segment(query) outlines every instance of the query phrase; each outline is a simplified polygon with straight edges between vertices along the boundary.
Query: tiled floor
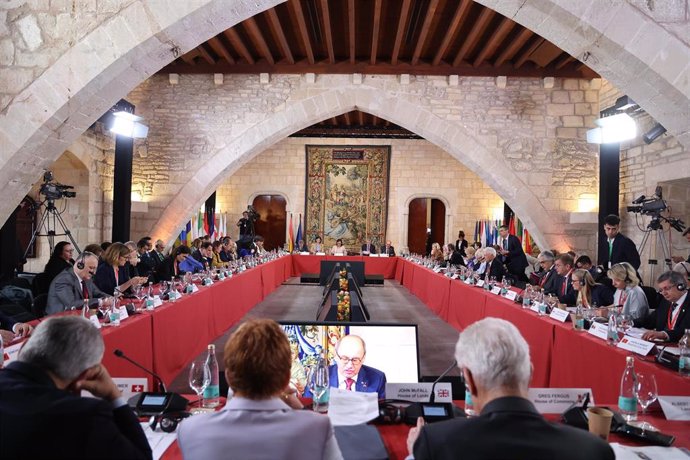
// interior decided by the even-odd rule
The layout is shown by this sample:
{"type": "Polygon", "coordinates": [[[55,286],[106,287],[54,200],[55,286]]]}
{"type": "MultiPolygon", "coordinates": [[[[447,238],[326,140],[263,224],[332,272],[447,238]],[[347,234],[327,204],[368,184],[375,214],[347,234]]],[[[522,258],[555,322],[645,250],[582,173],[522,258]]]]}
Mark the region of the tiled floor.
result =
{"type": "MultiPolygon", "coordinates": [[[[420,301],[405,288],[395,281],[386,280],[383,287],[363,287],[363,295],[371,316],[371,322],[414,323],[418,325],[421,376],[438,375],[449,366],[453,359],[454,348],[458,335],[457,331],[435,315],[420,301]]],[[[245,317],[268,317],[276,320],[297,321],[308,321],[315,320],[317,306],[321,299],[322,287],[310,285],[299,285],[299,278],[293,278],[280,287],[248,313],[245,317]]],[[[170,386],[170,391],[185,393],[190,392],[187,382],[188,367],[177,376],[170,386]]],[[[232,328],[215,341],[219,365],[223,368],[222,359],[223,347],[233,329],[232,328]]],[[[455,369],[449,375],[459,375],[459,371],[455,369]]]]}

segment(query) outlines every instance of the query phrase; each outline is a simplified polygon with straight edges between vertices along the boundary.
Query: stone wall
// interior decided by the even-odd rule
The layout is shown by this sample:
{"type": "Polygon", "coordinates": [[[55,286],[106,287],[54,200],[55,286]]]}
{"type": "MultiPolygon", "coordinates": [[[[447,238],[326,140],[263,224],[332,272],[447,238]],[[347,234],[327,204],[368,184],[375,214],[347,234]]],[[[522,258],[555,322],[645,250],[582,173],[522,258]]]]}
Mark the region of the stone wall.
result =
{"type": "Polygon", "coordinates": [[[430,197],[442,199],[447,206],[445,240],[438,243],[454,241],[458,230],[463,229],[471,240],[476,219],[491,218],[496,209],[502,216],[504,202],[486,183],[443,150],[425,140],[355,139],[286,138],[257,156],[224,181],[217,191],[217,205],[228,212],[229,229],[235,236],[237,231],[233,224],[241,217],[241,213],[257,194],[279,194],[285,196],[287,203],[287,212],[304,215],[305,193],[305,144],[340,145],[391,145],[391,155],[387,233],[396,248],[407,247],[407,207],[411,198],[430,197]]]}

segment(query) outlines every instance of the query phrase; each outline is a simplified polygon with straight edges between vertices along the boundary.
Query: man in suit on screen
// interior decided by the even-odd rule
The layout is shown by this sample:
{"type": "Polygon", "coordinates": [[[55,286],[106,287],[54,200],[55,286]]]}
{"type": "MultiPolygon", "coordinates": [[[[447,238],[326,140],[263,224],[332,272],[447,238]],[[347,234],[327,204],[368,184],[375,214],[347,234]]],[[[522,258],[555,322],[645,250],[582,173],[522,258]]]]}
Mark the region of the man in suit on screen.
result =
{"type": "Polygon", "coordinates": [[[378,393],[380,399],[385,399],[385,392],[386,378],[385,373],[372,367],[367,366],[363,364],[366,356],[366,345],[364,341],[361,337],[354,335],[347,335],[340,339],[336,347],[336,358],[337,364],[331,365],[329,369],[329,382],[331,387],[337,387],[346,391],[374,392],[378,393]]]}
{"type": "Polygon", "coordinates": [[[427,425],[420,416],[416,427],[411,428],[408,437],[408,450],[415,460],[462,458],[466,460],[493,459],[516,460],[521,459],[600,460],[614,460],[614,453],[610,446],[603,440],[582,429],[549,422],[542,417],[528,398],[528,388],[532,370],[528,344],[514,325],[507,321],[496,318],[487,318],[472,324],[461,333],[456,346],[455,356],[479,416],[470,418],[458,418],[427,425]]]}

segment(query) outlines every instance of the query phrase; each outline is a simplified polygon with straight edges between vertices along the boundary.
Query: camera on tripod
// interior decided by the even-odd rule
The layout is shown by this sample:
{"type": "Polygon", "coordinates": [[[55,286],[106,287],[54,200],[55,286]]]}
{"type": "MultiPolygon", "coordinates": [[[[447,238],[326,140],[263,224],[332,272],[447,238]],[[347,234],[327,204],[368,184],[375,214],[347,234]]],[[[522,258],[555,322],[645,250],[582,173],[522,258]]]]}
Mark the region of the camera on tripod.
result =
{"type": "Polygon", "coordinates": [[[248,220],[251,222],[255,222],[260,217],[258,213],[252,205],[248,205],[246,211],[248,215],[248,220]]]}
{"type": "Polygon", "coordinates": [[[72,198],[76,197],[76,192],[68,190],[74,189],[74,187],[69,185],[64,185],[54,181],[54,177],[52,172],[48,170],[44,173],[43,178],[44,183],[40,187],[39,193],[44,196],[49,200],[55,200],[63,198],[72,198]]]}
{"type": "Polygon", "coordinates": [[[649,198],[643,195],[632,201],[633,206],[627,206],[627,212],[638,213],[645,215],[656,216],[663,211],[667,209],[667,204],[662,198],[662,190],[661,186],[657,186],[654,195],[649,198]]]}

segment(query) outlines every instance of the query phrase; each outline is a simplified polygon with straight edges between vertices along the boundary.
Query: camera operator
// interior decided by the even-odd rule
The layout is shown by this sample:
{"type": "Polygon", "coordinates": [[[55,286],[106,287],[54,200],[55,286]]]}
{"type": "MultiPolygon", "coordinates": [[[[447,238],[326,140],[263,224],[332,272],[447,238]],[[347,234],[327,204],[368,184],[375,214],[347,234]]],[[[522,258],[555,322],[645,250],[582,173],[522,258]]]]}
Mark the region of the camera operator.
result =
{"type": "Polygon", "coordinates": [[[239,228],[239,240],[242,240],[250,238],[254,236],[254,223],[258,218],[258,214],[251,205],[247,206],[247,210],[242,213],[242,217],[236,224],[239,228]]]}
{"type": "Polygon", "coordinates": [[[627,262],[634,267],[636,271],[640,268],[640,256],[634,242],[619,232],[620,228],[620,218],[615,215],[607,215],[604,220],[604,226],[605,238],[600,238],[599,264],[607,269],[618,263],[627,262]]]}

